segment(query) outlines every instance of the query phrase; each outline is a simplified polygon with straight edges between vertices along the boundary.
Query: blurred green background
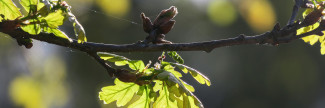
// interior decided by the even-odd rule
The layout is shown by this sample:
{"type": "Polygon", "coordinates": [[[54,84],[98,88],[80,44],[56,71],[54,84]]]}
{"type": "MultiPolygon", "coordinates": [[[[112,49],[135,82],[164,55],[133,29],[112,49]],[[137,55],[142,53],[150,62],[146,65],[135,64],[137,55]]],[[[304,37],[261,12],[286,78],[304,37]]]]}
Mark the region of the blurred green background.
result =
{"type": "MultiPolygon", "coordinates": [[[[210,87],[198,83],[186,74],[184,80],[196,88],[195,94],[207,108],[325,108],[325,78],[324,71],[325,57],[320,54],[319,44],[312,46],[300,40],[277,46],[246,45],[218,48],[209,53],[199,51],[179,52],[187,65],[197,69],[210,78],[212,83],[210,87]]],[[[166,35],[166,39],[176,43],[194,42],[221,39],[234,37],[240,34],[253,35],[262,33],[272,29],[276,21],[285,26],[291,14],[294,0],[66,0],[72,7],[73,12],[84,27],[89,41],[101,43],[120,44],[134,43],[145,38],[147,34],[143,31],[139,15],[142,11],[153,20],[161,10],[175,5],[180,13],[175,17],[176,23],[173,30],[166,35]]],[[[98,99],[98,93],[102,87],[112,85],[113,79],[109,77],[105,69],[89,56],[79,51],[61,47],[38,41],[34,41],[34,47],[30,49],[18,46],[15,40],[0,32],[0,108],[114,108],[116,103],[105,105],[98,99]]],[[[117,53],[132,59],[140,59],[146,62],[150,60],[155,62],[161,52],[153,53],[117,53]]],[[[66,32],[69,36],[74,38],[72,25],[67,23],[59,28],[66,32]]]]}

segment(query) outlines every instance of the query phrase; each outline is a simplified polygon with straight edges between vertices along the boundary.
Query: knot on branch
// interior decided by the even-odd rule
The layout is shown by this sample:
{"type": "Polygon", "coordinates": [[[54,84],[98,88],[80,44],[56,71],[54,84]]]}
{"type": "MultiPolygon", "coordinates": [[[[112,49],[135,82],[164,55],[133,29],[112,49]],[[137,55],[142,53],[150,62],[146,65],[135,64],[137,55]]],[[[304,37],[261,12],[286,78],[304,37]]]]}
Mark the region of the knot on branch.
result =
{"type": "Polygon", "coordinates": [[[25,32],[18,28],[22,25],[20,25],[21,21],[17,19],[13,20],[4,20],[1,22],[0,23],[0,32],[6,33],[7,34],[16,39],[17,42],[19,46],[25,45],[24,46],[29,49],[33,46],[32,39],[31,39],[27,36],[25,36],[26,34],[29,35],[29,34],[25,32]]]}
{"type": "Polygon", "coordinates": [[[150,35],[146,37],[144,41],[145,44],[147,44],[151,42],[154,44],[171,44],[171,42],[164,39],[166,34],[172,29],[176,21],[175,20],[171,20],[178,14],[177,8],[174,6],[172,6],[168,9],[162,10],[158,16],[156,18],[152,24],[151,20],[147,17],[146,17],[144,13],[141,13],[141,17],[143,21],[143,28],[145,32],[149,34],[150,35]]]}

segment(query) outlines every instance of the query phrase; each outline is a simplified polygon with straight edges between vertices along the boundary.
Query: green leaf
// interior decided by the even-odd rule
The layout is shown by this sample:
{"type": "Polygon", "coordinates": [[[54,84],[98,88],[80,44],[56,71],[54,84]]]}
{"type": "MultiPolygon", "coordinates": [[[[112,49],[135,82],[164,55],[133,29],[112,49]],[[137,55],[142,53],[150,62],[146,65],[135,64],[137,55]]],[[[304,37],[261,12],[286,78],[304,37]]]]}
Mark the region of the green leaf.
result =
{"type": "MultiPolygon", "coordinates": [[[[4,15],[5,17],[5,19],[13,20],[20,16],[22,16],[19,10],[19,8],[17,8],[15,4],[10,0],[0,0],[0,14],[4,15]]],[[[0,21],[0,23],[2,19],[1,17],[0,21]]]]}
{"type": "Polygon", "coordinates": [[[309,13],[310,13],[315,10],[311,8],[307,8],[307,10],[306,8],[302,15],[304,19],[309,13]]]}
{"type": "Polygon", "coordinates": [[[324,40],[321,44],[321,54],[324,55],[325,53],[325,42],[324,40]]]}
{"type": "Polygon", "coordinates": [[[64,18],[62,10],[58,10],[55,12],[53,12],[49,14],[45,17],[44,18],[44,19],[50,28],[58,28],[58,26],[62,25],[64,20],[64,18]]]}
{"type": "Polygon", "coordinates": [[[39,2],[39,0],[20,0],[20,3],[26,11],[27,12],[35,12],[39,10],[43,7],[44,7],[44,3],[39,2]]]}
{"type": "Polygon", "coordinates": [[[199,82],[199,83],[208,85],[209,87],[211,84],[211,83],[209,79],[198,71],[197,70],[182,64],[176,63],[172,63],[170,64],[174,65],[180,69],[185,73],[189,72],[193,77],[195,79],[199,82]]]}
{"type": "Polygon", "coordinates": [[[133,97],[136,92],[138,91],[139,87],[137,84],[133,83],[126,83],[119,81],[121,80],[115,79],[115,85],[113,86],[109,86],[103,87],[101,92],[99,92],[99,96],[100,100],[103,100],[105,104],[108,104],[114,101],[118,101],[116,103],[118,107],[126,105],[133,97]]]}
{"type": "Polygon", "coordinates": [[[139,99],[127,107],[130,108],[150,108],[150,104],[152,100],[150,97],[151,88],[150,90],[149,88],[147,87],[151,85],[146,85],[142,86],[144,88],[144,92],[142,92],[140,99],[139,99]]]}
{"type": "Polygon", "coordinates": [[[37,20],[32,19],[32,20],[29,21],[33,24],[24,25],[20,27],[24,30],[24,31],[30,33],[28,34],[36,35],[40,33],[41,32],[41,28],[40,24],[37,24],[37,20]]]}
{"type": "MultiPolygon", "coordinates": [[[[173,74],[178,78],[183,76],[182,75],[180,72],[174,70],[174,67],[171,65],[168,65],[164,66],[164,69],[162,69],[172,73],[173,74]]],[[[167,62],[166,62],[164,63],[169,63],[167,62]]]]}
{"type": "Polygon", "coordinates": [[[71,43],[72,39],[71,39],[62,31],[58,29],[54,28],[45,28],[42,30],[46,31],[44,32],[53,33],[55,36],[63,38],[69,40],[71,43]]]}
{"type": "Polygon", "coordinates": [[[169,50],[168,55],[173,58],[173,61],[174,59],[177,63],[184,64],[184,61],[180,55],[175,51],[170,51],[169,50]]]}
{"type": "Polygon", "coordinates": [[[136,70],[140,72],[142,72],[144,70],[145,66],[145,65],[142,60],[132,60],[130,61],[129,62],[129,66],[132,70],[136,70]]]}
{"type": "Polygon", "coordinates": [[[111,62],[114,62],[116,66],[123,66],[130,63],[127,61],[130,61],[128,58],[121,56],[109,53],[106,53],[101,52],[97,53],[103,60],[111,62]]]}
{"type": "Polygon", "coordinates": [[[167,88],[168,87],[166,83],[167,82],[163,82],[163,84],[162,85],[158,85],[158,86],[162,86],[162,89],[159,90],[159,96],[155,102],[153,104],[153,108],[177,108],[177,104],[176,101],[172,101],[170,98],[170,94],[167,88]]]}
{"type": "Polygon", "coordinates": [[[75,34],[78,38],[78,43],[82,43],[87,42],[87,40],[86,35],[84,29],[80,23],[76,20],[75,21],[73,24],[74,29],[75,33],[75,34]]]}

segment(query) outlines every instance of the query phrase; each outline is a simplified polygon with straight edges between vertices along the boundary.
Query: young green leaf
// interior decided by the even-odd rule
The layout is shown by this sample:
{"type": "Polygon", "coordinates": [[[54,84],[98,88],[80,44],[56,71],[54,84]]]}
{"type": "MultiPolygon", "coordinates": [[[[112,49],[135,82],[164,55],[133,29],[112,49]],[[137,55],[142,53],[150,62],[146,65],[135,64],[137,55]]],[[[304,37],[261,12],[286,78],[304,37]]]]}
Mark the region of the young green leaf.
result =
{"type": "Polygon", "coordinates": [[[80,23],[76,20],[75,21],[73,24],[74,29],[75,33],[75,34],[78,38],[78,43],[82,43],[87,42],[87,40],[86,35],[84,29],[80,23]]]}
{"type": "Polygon", "coordinates": [[[49,27],[52,28],[58,28],[58,26],[62,25],[64,20],[64,18],[62,10],[58,10],[55,12],[53,12],[49,14],[45,17],[44,18],[44,19],[49,27]]]}
{"type": "Polygon", "coordinates": [[[184,64],[184,61],[180,55],[175,51],[169,51],[168,54],[172,59],[173,57],[173,61],[174,59],[177,63],[184,64]]]}
{"type": "Polygon", "coordinates": [[[45,28],[43,29],[45,32],[52,33],[56,36],[59,37],[69,40],[71,42],[72,42],[72,38],[71,40],[65,33],[60,30],[55,28],[56,29],[52,28],[45,28]]]}
{"type": "Polygon", "coordinates": [[[150,85],[144,85],[144,92],[142,92],[140,99],[128,106],[128,108],[150,108],[150,104],[152,100],[152,98],[150,98],[150,95],[151,89],[149,89],[150,85]]]}
{"type": "Polygon", "coordinates": [[[39,0],[20,0],[20,3],[26,11],[26,12],[30,12],[31,11],[35,12],[41,9],[44,5],[43,3],[39,2],[39,0]]]}
{"type": "Polygon", "coordinates": [[[128,58],[121,56],[109,53],[107,53],[99,52],[98,54],[101,58],[105,60],[105,61],[114,62],[116,66],[123,66],[130,63],[127,61],[130,61],[128,58]]]}
{"type": "Polygon", "coordinates": [[[155,102],[153,104],[153,108],[177,108],[177,104],[176,101],[172,101],[170,98],[170,93],[169,93],[170,91],[166,88],[168,87],[166,83],[166,81],[165,83],[164,81],[162,85],[156,85],[158,86],[157,88],[163,87],[159,90],[159,96],[155,102]]]}
{"type": "Polygon", "coordinates": [[[136,70],[140,72],[142,72],[144,70],[145,66],[145,65],[142,60],[132,60],[130,61],[129,62],[129,66],[132,70],[136,70]]]}
{"type": "MultiPolygon", "coordinates": [[[[174,67],[172,65],[168,64],[169,65],[165,65],[163,69],[164,70],[170,72],[176,76],[177,78],[182,77],[182,74],[179,72],[174,70],[174,67]]],[[[169,63],[167,62],[164,62],[161,64],[165,63],[169,63]]]]}
{"type": "MultiPolygon", "coordinates": [[[[16,7],[16,5],[11,1],[13,0],[0,0],[0,14],[4,15],[5,17],[5,19],[13,20],[20,16],[22,16],[19,10],[20,9],[16,7]]],[[[1,19],[0,21],[1,23],[1,19]]]]}
{"type": "Polygon", "coordinates": [[[30,34],[35,35],[39,34],[41,32],[41,28],[40,24],[35,23],[38,22],[36,21],[38,20],[30,20],[31,23],[33,23],[35,24],[30,24],[21,26],[22,29],[30,34]]]}
{"type": "Polygon", "coordinates": [[[208,85],[209,87],[211,84],[211,83],[209,79],[198,71],[197,70],[182,64],[176,63],[172,63],[170,64],[174,65],[180,69],[185,73],[189,72],[194,78],[195,79],[199,82],[199,83],[208,85]]]}
{"type": "Polygon", "coordinates": [[[115,85],[113,86],[109,86],[103,87],[101,92],[99,92],[99,96],[100,100],[103,100],[105,104],[108,104],[114,101],[118,101],[116,103],[118,107],[126,105],[133,97],[136,92],[138,91],[139,87],[137,84],[133,83],[126,83],[119,81],[121,80],[115,79],[115,85]]]}

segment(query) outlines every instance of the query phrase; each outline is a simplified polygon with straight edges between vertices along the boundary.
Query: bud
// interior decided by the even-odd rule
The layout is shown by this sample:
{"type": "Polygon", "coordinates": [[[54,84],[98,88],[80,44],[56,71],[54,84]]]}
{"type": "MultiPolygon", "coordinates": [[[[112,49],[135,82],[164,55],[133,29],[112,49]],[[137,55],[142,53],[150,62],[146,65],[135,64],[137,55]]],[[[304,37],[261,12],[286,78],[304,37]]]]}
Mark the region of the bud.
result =
{"type": "Polygon", "coordinates": [[[169,21],[166,23],[162,25],[159,25],[161,26],[157,29],[159,29],[159,33],[163,34],[167,34],[173,27],[176,21],[174,20],[170,20],[172,21],[169,21]]]}
{"type": "Polygon", "coordinates": [[[150,33],[152,31],[153,27],[153,25],[151,21],[148,17],[146,17],[144,13],[141,13],[141,17],[143,22],[143,28],[146,33],[150,33]]]}
{"type": "Polygon", "coordinates": [[[135,82],[137,80],[138,76],[134,73],[124,69],[117,69],[115,75],[120,81],[127,82],[135,82]]]}
{"type": "Polygon", "coordinates": [[[172,6],[168,9],[162,10],[158,16],[156,18],[154,22],[154,26],[156,27],[164,24],[167,23],[172,19],[178,14],[177,8],[174,6],[172,6]]]}

